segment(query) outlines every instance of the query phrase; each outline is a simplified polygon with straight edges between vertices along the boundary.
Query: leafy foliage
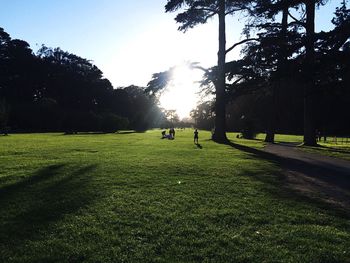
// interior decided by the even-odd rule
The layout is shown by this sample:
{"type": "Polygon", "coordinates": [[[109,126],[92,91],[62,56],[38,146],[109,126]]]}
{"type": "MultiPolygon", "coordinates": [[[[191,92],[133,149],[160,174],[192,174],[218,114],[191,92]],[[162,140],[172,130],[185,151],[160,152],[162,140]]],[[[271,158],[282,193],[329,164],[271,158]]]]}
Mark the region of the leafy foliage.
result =
{"type": "Polygon", "coordinates": [[[0,98],[9,105],[6,112],[2,106],[1,115],[2,123],[8,122],[13,131],[65,131],[70,134],[80,131],[96,131],[113,132],[119,129],[145,129],[156,126],[161,111],[157,106],[157,102],[154,98],[150,98],[145,95],[145,88],[139,87],[114,89],[108,79],[104,78],[101,70],[90,61],[57,48],[50,48],[43,45],[35,55],[30,48],[29,44],[21,40],[14,40],[0,27],[0,67],[1,71],[0,78],[0,98]]]}

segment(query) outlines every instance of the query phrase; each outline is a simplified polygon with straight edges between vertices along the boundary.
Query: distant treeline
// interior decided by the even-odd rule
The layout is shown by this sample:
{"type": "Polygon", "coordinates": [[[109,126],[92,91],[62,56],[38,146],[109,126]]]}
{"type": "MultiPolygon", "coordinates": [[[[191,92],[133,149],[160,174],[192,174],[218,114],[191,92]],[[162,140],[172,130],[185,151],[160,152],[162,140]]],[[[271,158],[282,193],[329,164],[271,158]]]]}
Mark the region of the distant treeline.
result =
{"type": "Polygon", "coordinates": [[[142,131],[152,127],[160,127],[166,120],[165,116],[157,105],[156,99],[145,95],[143,87],[131,86],[124,88],[114,89],[109,80],[103,77],[103,72],[88,60],[64,51],[59,48],[49,48],[43,45],[35,55],[26,41],[11,39],[10,35],[0,28],[0,130],[10,129],[15,132],[62,131],[73,133],[79,131],[92,131],[111,132],[121,129],[131,129],[142,131]]]}
{"type": "MultiPolygon", "coordinates": [[[[251,130],[257,133],[264,132],[268,129],[269,121],[271,117],[270,109],[272,101],[272,94],[268,91],[269,86],[257,89],[250,93],[240,95],[234,98],[227,104],[226,111],[226,123],[227,131],[238,131],[251,130]]],[[[314,109],[316,129],[323,134],[329,135],[350,136],[350,83],[349,86],[341,85],[327,86],[314,93],[318,100],[315,102],[314,109]]],[[[277,110],[276,119],[278,126],[275,133],[298,134],[303,134],[303,113],[304,103],[303,98],[302,85],[290,80],[288,85],[283,86],[283,92],[278,93],[279,99],[276,106],[277,110]]],[[[209,130],[213,128],[215,115],[214,110],[214,101],[209,101],[198,105],[191,114],[198,128],[209,130]]]]}

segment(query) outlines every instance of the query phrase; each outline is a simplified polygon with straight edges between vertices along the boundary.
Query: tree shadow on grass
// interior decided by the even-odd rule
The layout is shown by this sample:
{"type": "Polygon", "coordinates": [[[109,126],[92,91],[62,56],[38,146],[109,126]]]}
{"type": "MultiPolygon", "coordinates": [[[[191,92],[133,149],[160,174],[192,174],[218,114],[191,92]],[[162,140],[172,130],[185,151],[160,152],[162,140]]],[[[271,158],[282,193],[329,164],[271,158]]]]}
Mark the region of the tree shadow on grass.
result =
{"type": "MultiPolygon", "coordinates": [[[[31,185],[35,185],[37,183],[48,179],[56,175],[60,169],[64,167],[64,165],[62,164],[58,164],[54,165],[51,165],[47,167],[41,169],[32,175],[28,176],[21,180],[15,183],[11,184],[9,184],[0,188],[0,202],[7,195],[9,195],[18,191],[21,191],[25,189],[31,185]]],[[[12,176],[7,176],[7,177],[0,181],[1,185],[2,184],[6,183],[6,181],[10,181],[12,176]]]]}
{"type": "Polygon", "coordinates": [[[280,141],[276,141],[278,142],[274,142],[274,144],[282,145],[284,146],[291,147],[293,148],[297,146],[302,145],[302,143],[300,142],[292,142],[280,141]]]}
{"type": "Polygon", "coordinates": [[[76,133],[65,133],[58,135],[61,136],[77,136],[82,135],[80,136],[89,135],[100,135],[113,134],[116,132],[78,132],[76,133]]]}
{"type": "Polygon", "coordinates": [[[91,135],[105,135],[109,134],[122,135],[135,134],[140,133],[144,133],[147,131],[137,131],[131,130],[133,131],[125,131],[107,132],[85,132],[69,133],[65,133],[58,135],[61,136],[68,136],[91,135]]]}
{"type": "Polygon", "coordinates": [[[119,131],[115,134],[121,135],[125,135],[139,133],[145,133],[145,131],[139,131],[141,132],[135,131],[119,131]]]}
{"type": "Polygon", "coordinates": [[[231,142],[228,142],[227,145],[244,152],[249,153],[252,158],[259,158],[273,163],[278,167],[282,168],[283,172],[276,175],[275,179],[269,178],[261,174],[255,174],[254,177],[268,184],[273,184],[277,187],[275,193],[285,196],[287,191],[289,197],[296,195],[306,202],[311,202],[319,206],[331,208],[337,208],[340,215],[350,218],[350,177],[347,169],[340,169],[335,165],[325,165],[321,163],[310,163],[297,159],[282,157],[275,154],[231,142]]]}
{"type": "Polygon", "coordinates": [[[76,213],[80,209],[85,207],[97,198],[90,184],[91,178],[90,173],[96,169],[96,165],[90,165],[76,168],[72,168],[62,164],[57,165],[52,165],[41,169],[33,174],[18,182],[0,188],[0,205],[1,209],[0,224],[0,240],[7,240],[7,246],[11,247],[23,244],[26,240],[30,240],[36,237],[38,233],[46,230],[52,224],[58,221],[67,215],[76,213]]]}

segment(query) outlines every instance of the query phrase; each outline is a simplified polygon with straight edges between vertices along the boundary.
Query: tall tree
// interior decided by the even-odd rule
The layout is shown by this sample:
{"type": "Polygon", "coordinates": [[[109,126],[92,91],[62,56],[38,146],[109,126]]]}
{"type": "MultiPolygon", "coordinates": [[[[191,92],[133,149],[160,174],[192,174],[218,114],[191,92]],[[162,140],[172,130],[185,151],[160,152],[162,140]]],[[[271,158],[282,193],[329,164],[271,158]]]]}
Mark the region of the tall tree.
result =
{"type": "Polygon", "coordinates": [[[305,20],[298,20],[291,16],[295,21],[299,23],[305,27],[305,59],[303,71],[305,84],[304,85],[304,144],[309,146],[313,146],[317,145],[316,139],[315,114],[315,106],[316,80],[314,66],[315,68],[315,44],[316,40],[315,35],[315,18],[316,6],[322,5],[326,3],[326,0],[304,0],[299,2],[305,6],[305,12],[306,16],[305,20]]]}
{"type": "Polygon", "coordinates": [[[4,133],[6,136],[7,132],[7,124],[9,112],[8,106],[5,100],[3,99],[1,99],[0,102],[0,134],[1,132],[4,133]]]}
{"type": "Polygon", "coordinates": [[[305,45],[306,57],[304,74],[306,74],[306,80],[304,90],[304,144],[311,146],[317,145],[316,138],[316,134],[314,120],[314,98],[313,94],[315,93],[315,78],[314,74],[315,52],[315,18],[316,0],[309,0],[305,1],[306,11],[306,21],[305,25],[306,31],[306,43],[305,45]]]}
{"type": "Polygon", "coordinates": [[[286,75],[285,69],[287,58],[286,50],[287,46],[286,41],[288,26],[288,7],[286,4],[283,8],[282,12],[281,29],[279,33],[278,40],[279,46],[277,58],[277,77],[276,81],[272,85],[272,99],[270,115],[269,123],[267,129],[266,133],[265,142],[269,142],[273,143],[274,141],[276,129],[276,123],[278,118],[277,113],[278,115],[278,101],[279,93],[285,81],[286,75]]]}
{"type": "Polygon", "coordinates": [[[196,108],[192,110],[190,114],[193,119],[194,119],[196,127],[200,128],[201,129],[212,129],[214,120],[213,115],[214,117],[213,110],[214,106],[212,102],[211,101],[207,101],[207,102],[200,103],[196,108]]]}
{"type": "Polygon", "coordinates": [[[287,40],[288,26],[288,11],[292,1],[278,0],[257,0],[254,6],[250,11],[250,15],[254,18],[250,24],[246,25],[245,32],[249,34],[251,30],[258,31],[259,42],[253,44],[245,50],[246,56],[252,56],[259,59],[251,62],[257,65],[263,65],[263,71],[268,72],[270,92],[269,93],[270,102],[268,108],[268,122],[266,126],[266,133],[265,142],[274,142],[275,133],[278,116],[278,101],[279,93],[282,87],[286,77],[285,68],[288,56],[287,48],[288,38],[287,40]],[[275,22],[276,16],[281,14],[281,22],[279,23],[275,22]],[[260,52],[259,56],[254,55],[255,52],[260,52]]]}
{"type": "Polygon", "coordinates": [[[227,141],[226,132],[226,127],[225,123],[226,119],[226,98],[225,94],[226,84],[226,77],[225,70],[226,54],[238,45],[234,45],[226,50],[226,26],[225,17],[238,11],[246,10],[247,4],[251,1],[242,1],[222,0],[210,1],[188,0],[169,0],[165,6],[166,12],[175,12],[184,7],[184,11],[178,14],[175,19],[180,25],[179,30],[184,32],[190,28],[192,28],[197,25],[206,23],[212,17],[217,16],[218,20],[218,38],[219,44],[217,61],[217,69],[213,81],[215,88],[215,131],[213,135],[213,139],[219,142],[223,142],[227,141]]]}
{"type": "MultiPolygon", "coordinates": [[[[279,26],[282,30],[279,30],[280,37],[277,59],[277,67],[276,71],[277,81],[273,81],[272,86],[273,105],[275,103],[279,88],[286,77],[284,74],[287,57],[287,53],[286,36],[289,25],[295,25],[305,28],[305,34],[302,35],[305,51],[301,51],[299,43],[293,43],[295,55],[298,52],[302,54],[302,63],[303,85],[304,89],[303,93],[304,97],[304,145],[316,145],[315,115],[314,117],[315,106],[316,81],[315,72],[315,45],[316,41],[315,34],[315,11],[317,6],[325,4],[326,1],[322,0],[294,0],[290,1],[282,0],[258,0],[255,10],[258,14],[262,11],[267,14],[265,16],[273,16],[280,12],[282,13],[282,20],[279,26]],[[305,10],[300,19],[295,18],[289,11],[289,7],[299,7],[304,5],[304,8],[300,8],[300,10],[305,10]],[[293,21],[288,25],[288,17],[293,21]]],[[[266,138],[266,141],[272,142],[274,138],[274,129],[275,117],[273,116],[276,110],[272,110],[271,119],[266,138]]]]}

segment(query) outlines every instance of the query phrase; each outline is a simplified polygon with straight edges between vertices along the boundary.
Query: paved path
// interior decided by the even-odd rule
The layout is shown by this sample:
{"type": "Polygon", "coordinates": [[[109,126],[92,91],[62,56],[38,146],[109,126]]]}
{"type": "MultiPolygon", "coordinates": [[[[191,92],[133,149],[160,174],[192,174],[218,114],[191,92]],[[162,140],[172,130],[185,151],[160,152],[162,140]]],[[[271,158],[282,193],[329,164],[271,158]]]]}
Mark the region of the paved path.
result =
{"type": "Polygon", "coordinates": [[[287,143],[283,144],[268,144],[264,149],[264,151],[272,156],[281,166],[287,181],[288,186],[311,198],[319,198],[324,202],[344,208],[348,211],[350,211],[350,161],[340,159],[302,151],[294,144],[287,143]]]}

